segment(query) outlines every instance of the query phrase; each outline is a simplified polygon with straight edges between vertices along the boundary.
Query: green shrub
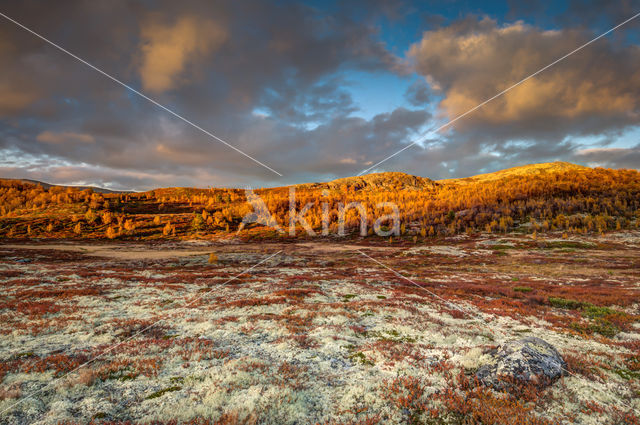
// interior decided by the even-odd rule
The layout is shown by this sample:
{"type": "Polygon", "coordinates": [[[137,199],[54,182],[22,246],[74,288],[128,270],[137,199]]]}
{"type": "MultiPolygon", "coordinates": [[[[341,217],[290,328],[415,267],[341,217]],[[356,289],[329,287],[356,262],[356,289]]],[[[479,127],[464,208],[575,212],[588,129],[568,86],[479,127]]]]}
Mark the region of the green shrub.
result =
{"type": "Polygon", "coordinates": [[[602,319],[597,319],[595,322],[584,325],[578,322],[574,322],[570,324],[570,328],[584,334],[589,335],[596,333],[606,337],[613,337],[621,330],[612,323],[606,320],[602,319]]]}
{"type": "Polygon", "coordinates": [[[177,386],[172,386],[155,392],[146,397],[147,400],[157,398],[169,392],[178,391],[182,389],[182,388],[183,387],[175,385],[177,386]]]}
{"type": "Polygon", "coordinates": [[[553,297],[549,297],[548,301],[549,301],[550,305],[557,308],[570,309],[577,309],[583,307],[585,303],[575,300],[560,298],[553,297]]]}
{"type": "Polygon", "coordinates": [[[356,297],[358,295],[352,294],[347,294],[343,296],[343,302],[347,302],[356,297]]]}
{"type": "Polygon", "coordinates": [[[533,289],[529,287],[519,286],[517,286],[512,289],[517,292],[528,293],[533,291],[533,289]]]}
{"type": "Polygon", "coordinates": [[[613,371],[623,379],[628,380],[635,380],[640,379],[640,371],[633,371],[626,369],[616,369],[613,371]]]}
{"type": "Polygon", "coordinates": [[[355,352],[349,356],[349,360],[350,359],[355,362],[360,364],[363,365],[373,366],[374,362],[366,357],[363,352],[355,352]]]}
{"type": "Polygon", "coordinates": [[[613,314],[615,315],[622,313],[607,307],[599,307],[592,305],[585,305],[582,312],[583,316],[593,319],[602,317],[613,314]]]}

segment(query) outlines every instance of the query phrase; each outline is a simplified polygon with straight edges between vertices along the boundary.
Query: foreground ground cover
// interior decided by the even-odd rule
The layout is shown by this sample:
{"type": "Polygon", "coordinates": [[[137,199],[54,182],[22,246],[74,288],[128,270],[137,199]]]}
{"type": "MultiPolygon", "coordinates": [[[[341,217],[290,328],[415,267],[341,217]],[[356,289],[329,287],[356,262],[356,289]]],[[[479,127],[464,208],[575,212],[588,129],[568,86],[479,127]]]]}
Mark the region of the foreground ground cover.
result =
{"type": "Polygon", "coordinates": [[[525,236],[516,234],[439,237],[425,244],[372,244],[365,241],[302,243],[187,243],[145,245],[117,242],[93,252],[78,244],[52,246],[33,242],[0,246],[0,412],[0,423],[227,423],[363,423],[466,424],[637,423],[640,406],[640,323],[639,302],[640,232],[618,232],[596,237],[525,236]],[[505,393],[478,386],[472,373],[488,361],[490,351],[505,341],[524,336],[537,336],[556,346],[570,366],[567,375],[547,388],[526,385],[505,393]]]}

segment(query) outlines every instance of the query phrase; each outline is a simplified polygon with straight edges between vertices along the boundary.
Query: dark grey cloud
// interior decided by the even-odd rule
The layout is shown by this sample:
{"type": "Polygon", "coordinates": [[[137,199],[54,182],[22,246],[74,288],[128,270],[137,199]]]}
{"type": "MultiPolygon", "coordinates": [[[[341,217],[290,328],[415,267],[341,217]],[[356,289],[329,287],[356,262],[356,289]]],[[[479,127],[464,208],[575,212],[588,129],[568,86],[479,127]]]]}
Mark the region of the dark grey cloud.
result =
{"type": "Polygon", "coordinates": [[[639,169],[640,165],[640,144],[627,148],[589,148],[578,150],[574,153],[573,158],[576,161],[586,165],[613,168],[639,169]]]}
{"type": "MultiPolygon", "coordinates": [[[[366,143],[397,146],[418,122],[427,119],[429,114],[400,110],[369,120],[348,118],[358,107],[345,89],[343,74],[349,70],[387,71],[401,68],[401,60],[389,52],[378,39],[373,15],[392,16],[394,7],[388,1],[356,14],[346,9],[330,14],[296,2],[208,2],[202,1],[141,3],[132,1],[109,2],[63,1],[53,7],[45,1],[5,2],[3,12],[102,69],[138,89],[244,151],[287,175],[285,181],[119,86],[7,21],[0,21],[0,57],[5,65],[0,73],[0,149],[15,156],[45,158],[61,170],[64,164],[75,171],[62,173],[49,167],[50,180],[64,175],[78,180],[83,172],[89,177],[87,163],[104,174],[110,169],[114,180],[122,185],[132,184],[139,175],[137,188],[166,184],[167,177],[191,185],[238,185],[257,181],[276,184],[308,179],[310,167],[328,175],[339,175],[354,166],[345,157],[371,148],[366,143]],[[349,133],[352,139],[337,143],[333,130],[349,133]],[[364,133],[360,138],[354,135],[361,129],[364,133]],[[405,130],[393,126],[409,125],[405,130]]],[[[25,167],[22,171],[41,174],[42,167],[25,167]]],[[[4,174],[16,172],[6,167],[4,174]]]]}
{"type": "Polygon", "coordinates": [[[407,100],[411,105],[416,106],[423,106],[428,105],[432,101],[431,96],[431,92],[429,87],[424,80],[417,80],[409,86],[404,95],[407,100]]]}
{"type": "MultiPolygon", "coordinates": [[[[569,0],[563,3],[553,2],[526,2],[515,0],[507,0],[509,10],[507,14],[507,19],[512,20],[524,19],[531,22],[562,27],[577,26],[603,31],[618,24],[640,12],[640,4],[635,0],[620,0],[616,1],[600,0],[569,0]]],[[[640,22],[636,21],[628,24],[628,29],[639,28],[640,22]]],[[[618,37],[619,33],[613,36],[618,37]]]]}
{"type": "MultiPolygon", "coordinates": [[[[452,115],[491,96],[591,37],[591,32],[576,26],[551,32],[519,22],[501,25],[491,20],[474,17],[453,21],[421,11],[409,2],[378,1],[337,3],[329,12],[296,2],[230,1],[119,1],[99,3],[81,0],[50,1],[3,1],[2,11],[146,94],[286,175],[282,179],[119,86],[7,21],[0,20],[0,173],[6,176],[37,178],[52,182],[97,183],[118,188],[145,188],[178,185],[215,186],[275,185],[353,175],[406,145],[435,123],[430,111],[452,115]],[[391,72],[407,76],[407,60],[381,42],[378,20],[401,25],[413,12],[423,15],[426,31],[408,54],[421,78],[405,92],[406,105],[368,119],[358,117],[358,106],[348,90],[349,71],[391,72]]],[[[494,104],[466,118],[423,148],[415,147],[379,168],[441,178],[497,169],[513,164],[561,159],[628,164],[634,160],[635,151],[592,152],[576,139],[584,135],[601,135],[609,141],[639,121],[639,46],[615,37],[596,44],[494,104]]],[[[618,9],[605,12],[613,17],[618,9]]]]}

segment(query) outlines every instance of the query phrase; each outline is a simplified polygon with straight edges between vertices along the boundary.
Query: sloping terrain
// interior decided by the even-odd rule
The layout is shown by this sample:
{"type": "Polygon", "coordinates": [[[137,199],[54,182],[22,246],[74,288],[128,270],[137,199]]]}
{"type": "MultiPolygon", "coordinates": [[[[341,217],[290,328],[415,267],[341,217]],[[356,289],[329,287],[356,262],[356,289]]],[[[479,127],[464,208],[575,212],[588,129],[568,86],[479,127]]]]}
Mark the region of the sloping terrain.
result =
{"type": "Polygon", "coordinates": [[[358,190],[379,191],[402,190],[431,190],[437,187],[437,183],[430,179],[398,172],[384,172],[380,173],[374,173],[361,176],[350,177],[334,180],[328,183],[320,184],[316,187],[331,189],[333,190],[342,189],[358,191],[358,190]]]}
{"type": "Polygon", "coordinates": [[[22,179],[0,178],[2,180],[9,182],[23,183],[31,185],[41,186],[45,189],[49,189],[53,187],[57,188],[77,190],[90,190],[94,192],[101,193],[113,194],[118,193],[133,193],[133,191],[125,190],[121,191],[104,188],[95,186],[61,185],[51,184],[44,182],[36,180],[26,179],[22,179]]]}
{"type": "MultiPolygon", "coordinates": [[[[361,223],[355,209],[343,214],[343,206],[356,202],[366,211],[365,227],[370,231],[376,218],[389,213],[389,203],[397,205],[402,230],[396,237],[409,239],[489,232],[515,231],[532,234],[557,229],[572,235],[597,234],[610,230],[635,229],[639,226],[638,213],[640,206],[640,172],[633,170],[594,169],[562,163],[532,165],[464,179],[437,182],[400,173],[382,173],[336,180],[331,182],[295,186],[296,206],[289,205],[290,187],[255,190],[280,227],[288,226],[290,211],[310,205],[305,216],[314,232],[321,231],[323,211],[326,207],[331,234],[336,234],[340,218],[344,216],[347,234],[359,235],[361,223]]],[[[0,181],[0,237],[10,239],[33,238],[144,239],[149,240],[195,238],[219,240],[238,236],[245,239],[268,239],[275,236],[272,228],[259,225],[241,226],[244,217],[253,211],[242,189],[225,189],[164,188],[142,193],[122,194],[107,194],[69,188],[39,186],[13,181],[0,181]]],[[[297,237],[304,238],[308,234],[299,230],[297,237]]]]}
{"type": "Polygon", "coordinates": [[[474,183],[496,181],[518,176],[539,176],[547,174],[551,174],[560,172],[577,171],[577,172],[587,170],[588,167],[561,161],[556,162],[525,165],[502,170],[496,172],[476,175],[470,177],[439,180],[438,183],[449,184],[469,184],[474,183]]]}

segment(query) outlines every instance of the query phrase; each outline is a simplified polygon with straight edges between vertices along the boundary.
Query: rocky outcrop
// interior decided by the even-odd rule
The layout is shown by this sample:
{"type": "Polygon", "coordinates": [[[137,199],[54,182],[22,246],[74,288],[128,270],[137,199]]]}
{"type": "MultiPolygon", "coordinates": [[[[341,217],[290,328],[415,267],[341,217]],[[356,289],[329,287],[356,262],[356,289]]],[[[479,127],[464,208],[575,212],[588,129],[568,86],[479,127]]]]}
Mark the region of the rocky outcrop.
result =
{"type": "Polygon", "coordinates": [[[497,389],[504,389],[511,385],[518,383],[525,384],[531,383],[544,386],[548,385],[563,375],[567,368],[566,363],[555,347],[540,338],[528,337],[506,343],[492,354],[492,362],[482,366],[476,371],[476,377],[479,382],[497,389]]]}
{"type": "Polygon", "coordinates": [[[324,183],[314,183],[297,185],[296,189],[311,189],[318,190],[322,189],[335,190],[340,190],[344,188],[350,189],[356,191],[378,191],[401,190],[434,190],[440,185],[431,179],[398,172],[384,172],[380,173],[374,173],[358,176],[343,178],[324,183]]]}

